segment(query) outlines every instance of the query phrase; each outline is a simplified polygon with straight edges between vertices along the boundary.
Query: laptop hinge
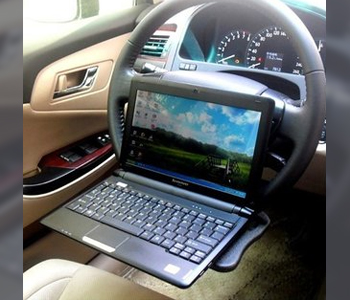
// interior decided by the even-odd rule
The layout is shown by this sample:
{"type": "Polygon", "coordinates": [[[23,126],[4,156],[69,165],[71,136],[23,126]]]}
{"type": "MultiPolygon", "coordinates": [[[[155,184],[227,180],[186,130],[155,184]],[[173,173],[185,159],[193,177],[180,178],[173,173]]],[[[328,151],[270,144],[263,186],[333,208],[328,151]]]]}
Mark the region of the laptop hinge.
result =
{"type": "Polygon", "coordinates": [[[197,194],[193,192],[178,188],[168,184],[153,180],[143,176],[135,174],[119,169],[114,172],[115,174],[124,179],[156,189],[160,191],[168,193],[172,195],[181,197],[220,210],[227,212],[236,214],[248,218],[253,214],[253,210],[246,207],[242,207],[229,203],[207,196],[197,194]]]}

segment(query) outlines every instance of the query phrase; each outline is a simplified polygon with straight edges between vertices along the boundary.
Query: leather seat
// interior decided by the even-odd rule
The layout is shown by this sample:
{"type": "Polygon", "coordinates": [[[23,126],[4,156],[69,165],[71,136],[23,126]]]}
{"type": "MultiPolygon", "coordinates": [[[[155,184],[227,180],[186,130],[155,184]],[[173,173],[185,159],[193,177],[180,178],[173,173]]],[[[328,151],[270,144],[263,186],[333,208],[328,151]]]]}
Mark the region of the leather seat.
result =
{"type": "Polygon", "coordinates": [[[110,273],[100,270],[96,268],[64,260],[57,259],[53,259],[42,262],[36,265],[24,273],[23,278],[23,299],[28,300],[100,300],[126,300],[130,299],[141,300],[170,300],[170,298],[143,287],[110,273]]]}

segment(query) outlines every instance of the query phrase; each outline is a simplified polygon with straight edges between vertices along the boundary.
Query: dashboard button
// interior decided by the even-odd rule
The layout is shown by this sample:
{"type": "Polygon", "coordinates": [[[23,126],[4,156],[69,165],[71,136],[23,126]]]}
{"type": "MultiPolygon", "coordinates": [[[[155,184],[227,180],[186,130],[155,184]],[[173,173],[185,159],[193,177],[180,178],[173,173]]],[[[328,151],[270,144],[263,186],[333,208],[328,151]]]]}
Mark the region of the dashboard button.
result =
{"type": "Polygon", "coordinates": [[[69,162],[72,163],[73,163],[81,159],[82,158],[79,154],[75,154],[69,157],[69,162]]]}
{"type": "Polygon", "coordinates": [[[197,65],[196,64],[192,64],[191,63],[190,68],[189,70],[194,71],[197,69],[197,65]]]}

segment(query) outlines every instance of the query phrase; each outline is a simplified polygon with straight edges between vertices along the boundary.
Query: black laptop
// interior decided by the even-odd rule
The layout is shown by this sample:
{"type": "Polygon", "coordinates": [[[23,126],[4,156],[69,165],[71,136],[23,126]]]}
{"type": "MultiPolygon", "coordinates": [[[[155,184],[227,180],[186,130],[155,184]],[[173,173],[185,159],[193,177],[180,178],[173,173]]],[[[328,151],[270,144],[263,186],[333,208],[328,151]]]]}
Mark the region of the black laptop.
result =
{"type": "Polygon", "coordinates": [[[230,242],[245,230],[245,226],[253,212],[254,195],[256,180],[261,177],[263,155],[268,137],[274,104],[270,99],[189,86],[185,84],[171,84],[150,79],[133,80],[120,158],[120,167],[112,176],[43,219],[43,224],[76,240],[172,284],[183,288],[188,287],[199,278],[230,242]]]}

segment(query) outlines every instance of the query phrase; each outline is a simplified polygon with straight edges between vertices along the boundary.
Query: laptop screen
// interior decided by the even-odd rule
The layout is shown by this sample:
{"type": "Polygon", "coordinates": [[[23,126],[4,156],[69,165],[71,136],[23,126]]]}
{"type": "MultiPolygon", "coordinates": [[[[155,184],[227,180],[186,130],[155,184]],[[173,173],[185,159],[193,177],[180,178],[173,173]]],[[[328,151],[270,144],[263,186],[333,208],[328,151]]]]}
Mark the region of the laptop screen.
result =
{"type": "Polygon", "coordinates": [[[157,178],[165,177],[171,179],[171,183],[185,188],[191,185],[213,191],[220,192],[243,199],[247,198],[251,174],[254,164],[259,130],[261,122],[262,112],[258,110],[232,106],[174,95],[144,90],[137,90],[133,110],[129,114],[132,118],[125,142],[123,159],[125,167],[147,172],[147,174],[158,174],[157,178]]]}

